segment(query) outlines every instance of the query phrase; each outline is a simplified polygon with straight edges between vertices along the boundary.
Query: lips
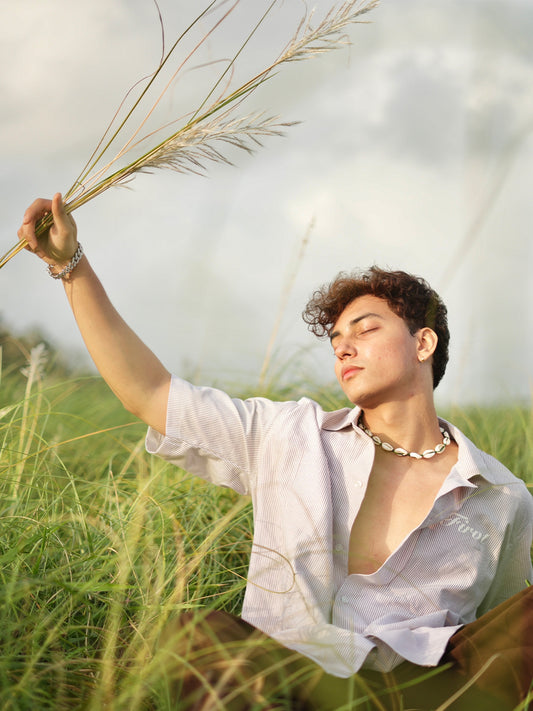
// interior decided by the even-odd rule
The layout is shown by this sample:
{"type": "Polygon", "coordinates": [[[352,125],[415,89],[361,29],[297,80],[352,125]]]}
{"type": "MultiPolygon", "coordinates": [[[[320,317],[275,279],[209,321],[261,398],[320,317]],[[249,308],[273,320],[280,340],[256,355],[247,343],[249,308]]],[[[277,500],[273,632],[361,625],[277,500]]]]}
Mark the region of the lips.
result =
{"type": "Polygon", "coordinates": [[[352,364],[350,365],[346,365],[342,368],[341,373],[341,377],[343,381],[346,380],[360,372],[363,369],[360,367],[352,364]]]}

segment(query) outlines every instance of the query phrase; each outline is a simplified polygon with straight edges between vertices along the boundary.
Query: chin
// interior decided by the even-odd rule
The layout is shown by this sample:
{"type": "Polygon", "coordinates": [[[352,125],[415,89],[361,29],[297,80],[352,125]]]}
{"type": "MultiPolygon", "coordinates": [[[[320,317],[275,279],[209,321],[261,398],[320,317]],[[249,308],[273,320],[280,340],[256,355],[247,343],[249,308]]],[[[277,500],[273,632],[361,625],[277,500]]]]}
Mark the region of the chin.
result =
{"type": "Polygon", "coordinates": [[[345,392],[346,396],[354,406],[360,407],[362,409],[372,409],[383,403],[388,398],[383,396],[383,393],[369,392],[362,392],[345,392]]]}
{"type": "Polygon", "coordinates": [[[368,398],[364,394],[358,393],[352,393],[344,391],[346,398],[355,406],[363,407],[368,398]]]}

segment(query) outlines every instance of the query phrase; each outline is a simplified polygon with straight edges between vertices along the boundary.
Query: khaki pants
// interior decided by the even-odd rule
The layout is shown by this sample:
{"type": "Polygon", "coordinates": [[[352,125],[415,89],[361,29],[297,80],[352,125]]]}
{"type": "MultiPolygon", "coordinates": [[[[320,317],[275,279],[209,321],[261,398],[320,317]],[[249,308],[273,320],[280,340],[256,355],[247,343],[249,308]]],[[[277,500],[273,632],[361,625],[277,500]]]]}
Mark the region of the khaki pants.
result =
{"type": "Polygon", "coordinates": [[[345,680],[327,674],[309,659],[284,647],[241,619],[221,611],[183,614],[167,631],[161,643],[169,653],[168,675],[171,698],[176,710],[199,711],[258,711],[262,709],[300,711],[328,711],[378,709],[389,711],[448,709],[452,711],[511,711],[527,697],[533,680],[533,587],[523,591],[453,635],[439,666],[433,669],[405,662],[388,674],[364,670],[345,680]]]}

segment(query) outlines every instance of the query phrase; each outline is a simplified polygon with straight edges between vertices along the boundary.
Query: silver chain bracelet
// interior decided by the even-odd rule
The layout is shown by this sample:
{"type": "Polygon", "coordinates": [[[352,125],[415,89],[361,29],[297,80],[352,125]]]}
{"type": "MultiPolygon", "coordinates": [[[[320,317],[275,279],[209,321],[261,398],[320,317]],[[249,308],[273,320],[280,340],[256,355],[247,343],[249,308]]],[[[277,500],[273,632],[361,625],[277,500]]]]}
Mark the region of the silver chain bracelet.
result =
{"type": "Polygon", "coordinates": [[[53,272],[53,265],[48,265],[48,272],[51,277],[55,279],[61,279],[63,278],[73,271],[80,261],[83,254],[83,249],[81,243],[78,242],[78,246],[76,251],[68,264],[58,273],[53,272]]]}

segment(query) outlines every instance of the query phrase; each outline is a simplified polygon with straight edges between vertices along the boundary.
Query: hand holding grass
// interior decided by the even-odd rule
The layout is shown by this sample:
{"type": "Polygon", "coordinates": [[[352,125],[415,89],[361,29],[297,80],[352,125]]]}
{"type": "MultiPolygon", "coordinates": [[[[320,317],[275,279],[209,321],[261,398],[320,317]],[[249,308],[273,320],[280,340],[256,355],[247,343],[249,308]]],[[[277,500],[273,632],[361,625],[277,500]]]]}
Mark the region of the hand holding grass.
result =
{"type": "Polygon", "coordinates": [[[77,249],[77,231],[76,224],[71,215],[67,213],[60,193],[56,193],[52,200],[36,199],[26,211],[24,215],[22,224],[17,233],[20,241],[27,243],[27,249],[33,252],[48,264],[61,269],[70,261],[77,249]],[[40,220],[50,223],[44,231],[37,237],[36,233],[36,225],[40,220]]]}

